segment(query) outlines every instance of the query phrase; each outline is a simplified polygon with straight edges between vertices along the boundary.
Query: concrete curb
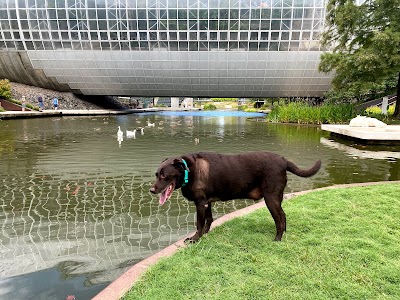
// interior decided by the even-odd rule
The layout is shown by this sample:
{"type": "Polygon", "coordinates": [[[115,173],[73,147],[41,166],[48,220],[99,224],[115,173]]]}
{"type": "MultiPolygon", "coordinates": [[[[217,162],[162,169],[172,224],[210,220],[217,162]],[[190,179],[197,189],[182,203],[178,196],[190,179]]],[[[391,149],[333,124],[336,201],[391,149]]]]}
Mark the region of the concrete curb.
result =
{"type": "MultiPolygon", "coordinates": [[[[93,300],[117,300],[126,294],[129,290],[148,268],[158,262],[162,258],[171,256],[181,248],[187,247],[184,241],[187,237],[194,235],[194,232],[187,236],[153,255],[141,261],[133,266],[93,298],[93,300]]],[[[311,192],[331,189],[368,186],[380,184],[400,184],[400,181],[384,181],[382,182],[373,182],[336,185],[326,187],[303,191],[285,194],[284,196],[284,200],[290,199],[296,196],[307,194],[311,192]]],[[[216,227],[219,226],[228,221],[235,218],[246,215],[258,209],[265,207],[265,203],[262,201],[255,204],[233,212],[225,215],[219,218],[212,223],[211,230],[216,227]]]]}

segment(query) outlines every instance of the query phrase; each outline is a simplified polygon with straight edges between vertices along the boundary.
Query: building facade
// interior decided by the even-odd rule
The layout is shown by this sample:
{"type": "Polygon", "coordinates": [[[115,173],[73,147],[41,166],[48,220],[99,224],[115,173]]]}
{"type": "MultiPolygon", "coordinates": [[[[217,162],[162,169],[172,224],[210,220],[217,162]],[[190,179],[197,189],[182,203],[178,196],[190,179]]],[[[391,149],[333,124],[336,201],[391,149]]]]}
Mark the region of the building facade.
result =
{"type": "Polygon", "coordinates": [[[325,0],[319,0],[82,0],[0,0],[0,77],[27,84],[88,95],[212,97],[256,97],[321,96],[330,86],[330,76],[318,72],[319,57],[323,51],[319,42],[325,18],[325,0]]]}

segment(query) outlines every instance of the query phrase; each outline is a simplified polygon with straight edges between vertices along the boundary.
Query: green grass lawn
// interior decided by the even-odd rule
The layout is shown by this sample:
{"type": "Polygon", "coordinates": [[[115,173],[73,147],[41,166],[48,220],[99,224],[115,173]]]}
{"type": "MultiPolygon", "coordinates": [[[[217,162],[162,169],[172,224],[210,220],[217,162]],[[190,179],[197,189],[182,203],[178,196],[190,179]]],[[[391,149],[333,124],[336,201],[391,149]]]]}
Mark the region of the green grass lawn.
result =
{"type": "Polygon", "coordinates": [[[164,259],[151,268],[123,299],[333,299],[400,299],[400,184],[385,184],[382,185],[329,190],[314,192],[284,202],[284,207],[287,217],[287,231],[281,242],[272,242],[275,235],[275,226],[267,209],[261,209],[244,217],[235,219],[215,229],[197,243],[181,250],[172,256],[164,259]]]}

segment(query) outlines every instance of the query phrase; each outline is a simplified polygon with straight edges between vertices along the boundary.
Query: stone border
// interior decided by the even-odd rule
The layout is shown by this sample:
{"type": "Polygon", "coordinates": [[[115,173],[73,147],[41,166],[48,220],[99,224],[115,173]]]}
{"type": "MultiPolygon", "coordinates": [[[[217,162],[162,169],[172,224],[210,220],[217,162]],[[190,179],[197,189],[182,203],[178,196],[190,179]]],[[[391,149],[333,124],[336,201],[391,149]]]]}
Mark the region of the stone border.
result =
{"type": "MultiPolygon", "coordinates": [[[[162,258],[171,256],[181,248],[187,247],[183,240],[195,233],[193,232],[182,239],[167,247],[153,255],[139,262],[133,266],[93,298],[93,300],[117,300],[124,296],[140,278],[148,268],[158,262],[162,258]]],[[[381,182],[374,182],[360,183],[336,185],[326,187],[303,191],[285,194],[283,200],[287,200],[297,196],[303,195],[311,192],[331,189],[368,186],[380,184],[400,184],[400,181],[385,181],[381,182]]],[[[227,214],[217,219],[212,223],[211,230],[234,218],[246,215],[258,209],[265,207],[265,204],[262,200],[261,202],[227,214]]]]}

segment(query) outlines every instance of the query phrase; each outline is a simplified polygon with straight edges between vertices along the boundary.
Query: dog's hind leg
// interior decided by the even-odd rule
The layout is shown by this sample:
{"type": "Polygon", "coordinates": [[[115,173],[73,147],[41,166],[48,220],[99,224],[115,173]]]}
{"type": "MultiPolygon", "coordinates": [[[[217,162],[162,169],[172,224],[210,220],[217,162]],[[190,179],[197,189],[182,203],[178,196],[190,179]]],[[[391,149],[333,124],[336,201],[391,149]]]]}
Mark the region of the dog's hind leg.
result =
{"type": "Polygon", "coordinates": [[[278,195],[274,193],[273,194],[269,194],[264,196],[264,199],[267,206],[275,222],[276,228],[276,234],[275,241],[281,241],[282,236],[284,232],[285,230],[286,232],[286,216],[281,206],[282,201],[283,193],[279,193],[279,195],[278,195]]]}
{"type": "Polygon", "coordinates": [[[211,202],[207,203],[209,204],[205,204],[206,208],[205,214],[206,222],[205,226],[204,227],[204,233],[208,233],[210,229],[211,225],[213,221],[211,205],[211,202]]]}

